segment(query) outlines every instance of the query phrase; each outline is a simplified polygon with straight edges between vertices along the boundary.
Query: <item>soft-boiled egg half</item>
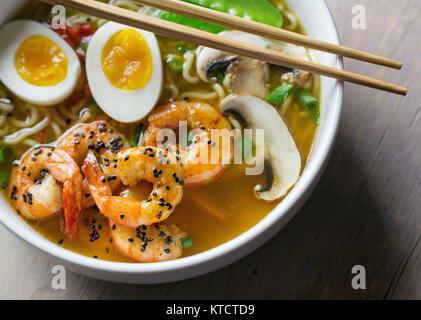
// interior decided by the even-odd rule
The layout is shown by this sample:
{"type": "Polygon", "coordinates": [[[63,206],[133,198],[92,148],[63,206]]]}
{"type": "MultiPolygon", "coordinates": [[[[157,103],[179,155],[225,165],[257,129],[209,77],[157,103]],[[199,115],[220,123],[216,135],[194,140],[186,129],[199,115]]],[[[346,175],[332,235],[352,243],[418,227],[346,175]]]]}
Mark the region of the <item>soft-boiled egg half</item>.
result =
{"type": "Polygon", "coordinates": [[[152,110],[159,98],[163,80],[161,55],[157,40],[153,33],[128,27],[114,22],[108,22],[95,33],[89,45],[86,57],[86,68],[89,85],[93,96],[98,104],[108,116],[118,121],[128,123],[137,121],[143,118],[152,110]]]}
{"type": "Polygon", "coordinates": [[[0,79],[13,93],[24,101],[38,105],[53,105],[65,100],[73,91],[81,75],[81,68],[79,60],[75,52],[57,33],[38,22],[26,20],[18,20],[6,24],[0,28],[0,79]]]}

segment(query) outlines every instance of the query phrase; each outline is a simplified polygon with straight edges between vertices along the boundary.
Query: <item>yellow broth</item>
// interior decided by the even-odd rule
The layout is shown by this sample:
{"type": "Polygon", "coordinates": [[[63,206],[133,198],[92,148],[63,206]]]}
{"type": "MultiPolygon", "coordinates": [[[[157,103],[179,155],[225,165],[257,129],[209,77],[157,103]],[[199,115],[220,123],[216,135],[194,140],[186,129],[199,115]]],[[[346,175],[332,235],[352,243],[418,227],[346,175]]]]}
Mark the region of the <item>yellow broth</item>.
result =
{"type": "MultiPolygon", "coordinates": [[[[185,256],[196,254],[215,247],[236,237],[253,226],[266,216],[279,202],[268,203],[255,198],[252,192],[255,186],[264,182],[264,176],[245,176],[245,165],[231,165],[218,180],[206,185],[192,189],[184,188],[184,198],[166,222],[176,224],[195,240],[193,246],[185,249],[185,256]]],[[[134,261],[121,255],[111,244],[108,219],[94,208],[83,210],[81,217],[79,238],[74,241],[63,239],[63,235],[60,229],[60,220],[58,216],[44,221],[36,221],[24,220],[38,232],[51,241],[58,244],[67,249],[89,257],[112,261],[127,262],[134,261]],[[97,240],[91,241],[95,231],[99,236],[97,240]]],[[[305,108],[294,98],[284,115],[302,152],[304,159],[308,161],[317,130],[317,126],[313,124],[306,113],[305,108]]],[[[182,57],[182,53],[177,50],[178,41],[158,36],[159,43],[163,59],[165,84],[176,83],[181,92],[191,91],[212,92],[211,85],[202,82],[193,85],[188,83],[180,76],[175,75],[170,71],[166,62],[168,56],[175,55],[182,57]]],[[[116,127],[124,133],[128,139],[134,139],[133,132],[139,123],[128,125],[111,121],[112,125],[116,127]]],[[[320,77],[314,76],[312,86],[307,90],[314,96],[320,99],[320,77]]],[[[20,145],[13,149],[16,160],[26,151],[25,147],[20,145]]],[[[277,67],[272,67],[272,78],[278,78],[285,71],[277,67]]],[[[146,197],[150,188],[143,188],[138,192],[139,198],[146,197]]],[[[10,172],[12,167],[3,163],[0,167],[1,171],[10,172]]],[[[285,9],[291,11],[283,0],[275,0],[275,5],[283,5],[285,9]]],[[[208,102],[217,108],[220,101],[214,100],[208,102]]],[[[305,33],[300,24],[296,31],[305,33]]],[[[93,107],[98,116],[102,114],[97,108],[93,107]]],[[[10,194],[5,193],[6,198],[10,198],[10,194]]],[[[271,90],[278,84],[273,83],[271,90]]],[[[53,136],[52,131],[47,134],[53,136]]],[[[192,68],[194,77],[195,68],[192,68]]],[[[25,17],[23,12],[20,17],[25,17]]],[[[191,45],[191,50],[196,47],[191,45]]]]}

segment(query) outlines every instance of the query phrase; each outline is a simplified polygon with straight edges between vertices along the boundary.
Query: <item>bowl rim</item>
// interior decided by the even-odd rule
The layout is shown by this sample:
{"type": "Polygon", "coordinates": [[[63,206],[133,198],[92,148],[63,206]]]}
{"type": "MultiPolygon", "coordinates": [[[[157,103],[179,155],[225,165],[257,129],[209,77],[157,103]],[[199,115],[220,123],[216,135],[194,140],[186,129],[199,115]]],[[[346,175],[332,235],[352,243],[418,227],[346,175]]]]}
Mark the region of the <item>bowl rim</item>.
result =
{"type": "MultiPolygon", "coordinates": [[[[25,241],[43,251],[55,257],[71,264],[94,270],[116,273],[133,274],[151,274],[174,271],[209,263],[225,256],[244,246],[251,245],[253,241],[279,222],[288,212],[292,211],[295,206],[311,187],[318,177],[322,173],[327,162],[336,139],[341,117],[344,86],[343,82],[338,81],[331,97],[335,100],[331,112],[335,112],[329,125],[327,137],[322,142],[317,153],[313,153],[311,160],[303,172],[298,182],[284,199],[258,223],[235,238],[211,249],[194,255],[174,260],[156,263],[134,263],[114,262],[91,258],[74,252],[57,245],[44,237],[37,237],[33,234],[27,234],[26,225],[5,219],[0,214],[0,220],[5,227],[25,241]]],[[[335,33],[335,43],[340,44],[339,32],[330,9],[325,0],[320,1],[327,11],[330,17],[329,23],[333,26],[335,33]]],[[[338,68],[343,69],[343,58],[336,56],[338,68]]]]}

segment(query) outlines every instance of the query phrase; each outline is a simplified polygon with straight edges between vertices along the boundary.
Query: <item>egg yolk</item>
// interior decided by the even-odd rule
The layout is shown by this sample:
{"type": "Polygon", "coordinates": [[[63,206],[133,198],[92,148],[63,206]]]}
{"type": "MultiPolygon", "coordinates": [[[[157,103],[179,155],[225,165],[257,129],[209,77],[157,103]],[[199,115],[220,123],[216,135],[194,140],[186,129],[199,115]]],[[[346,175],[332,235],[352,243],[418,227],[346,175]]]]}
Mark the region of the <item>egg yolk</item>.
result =
{"type": "Polygon", "coordinates": [[[60,83],[66,78],[68,69],[68,60],[63,50],[53,41],[47,37],[42,35],[34,35],[23,41],[16,54],[15,59],[15,66],[18,73],[26,82],[36,86],[54,86],[60,83]]]}
{"type": "Polygon", "coordinates": [[[145,86],[149,81],[151,77],[153,69],[153,61],[150,49],[143,35],[133,29],[128,28],[119,31],[112,36],[110,38],[104,47],[102,53],[102,67],[106,76],[113,86],[119,89],[127,91],[138,90],[145,86]]]}

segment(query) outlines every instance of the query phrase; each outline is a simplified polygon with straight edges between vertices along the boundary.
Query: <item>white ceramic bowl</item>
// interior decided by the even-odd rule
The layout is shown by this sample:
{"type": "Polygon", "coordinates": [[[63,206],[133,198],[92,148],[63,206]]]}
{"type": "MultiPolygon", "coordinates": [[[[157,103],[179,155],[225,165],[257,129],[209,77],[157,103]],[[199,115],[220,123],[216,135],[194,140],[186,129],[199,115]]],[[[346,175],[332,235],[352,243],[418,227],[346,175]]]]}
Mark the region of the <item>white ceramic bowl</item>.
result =
{"type": "MultiPolygon", "coordinates": [[[[10,230],[29,243],[54,257],[62,264],[75,272],[91,277],[111,281],[129,283],[157,283],[168,282],[190,278],[210,272],[228,265],[250,253],[274,236],[284,226],[288,223],[305,202],[315,187],[326,165],[334,144],[340,120],[343,91],[343,84],[332,79],[322,78],[322,119],[317,140],[311,160],[305,169],[299,181],[284,200],[260,222],[243,234],[232,240],[208,251],[192,256],[172,261],[150,264],[136,264],[108,262],[86,257],[67,250],[45,239],[24,222],[10,207],[4,197],[0,195],[0,221],[10,230]]],[[[297,14],[309,35],[332,43],[339,44],[339,40],[334,21],[324,0],[289,0],[288,2],[297,14]]],[[[24,0],[3,0],[0,5],[0,25],[9,19],[24,2],[24,0]]],[[[319,59],[322,64],[338,68],[343,68],[343,62],[339,57],[327,54],[319,53],[319,59]]]]}

